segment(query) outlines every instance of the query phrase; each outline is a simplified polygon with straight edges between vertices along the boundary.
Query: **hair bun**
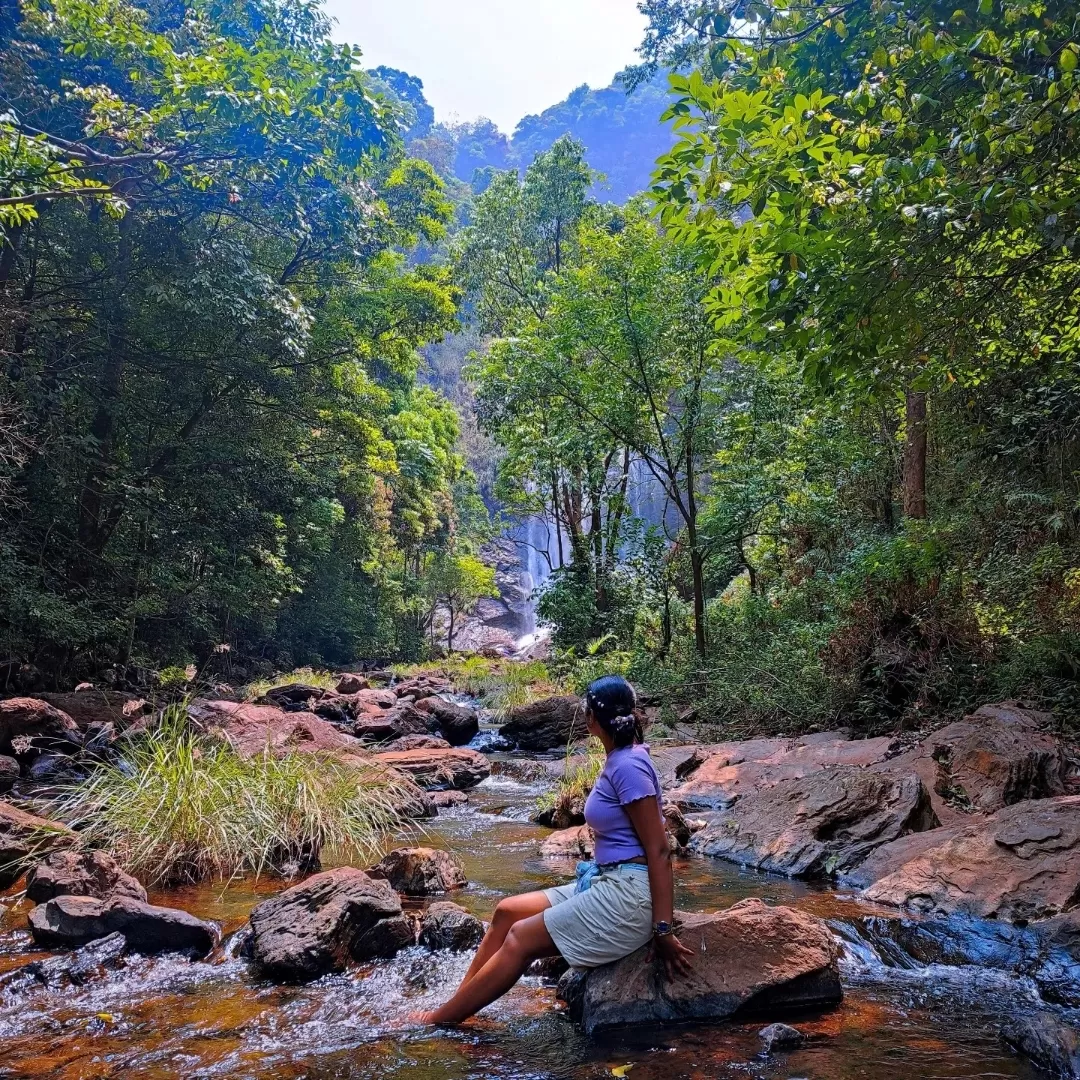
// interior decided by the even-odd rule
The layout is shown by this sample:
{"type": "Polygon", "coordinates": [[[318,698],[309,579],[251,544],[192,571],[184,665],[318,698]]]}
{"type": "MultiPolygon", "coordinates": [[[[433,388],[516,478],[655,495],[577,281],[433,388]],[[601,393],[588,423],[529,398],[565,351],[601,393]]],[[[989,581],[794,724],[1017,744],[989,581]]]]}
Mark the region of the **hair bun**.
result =
{"type": "Polygon", "coordinates": [[[632,731],[636,723],[635,717],[631,714],[627,714],[614,717],[609,723],[613,733],[619,733],[632,731]]]}

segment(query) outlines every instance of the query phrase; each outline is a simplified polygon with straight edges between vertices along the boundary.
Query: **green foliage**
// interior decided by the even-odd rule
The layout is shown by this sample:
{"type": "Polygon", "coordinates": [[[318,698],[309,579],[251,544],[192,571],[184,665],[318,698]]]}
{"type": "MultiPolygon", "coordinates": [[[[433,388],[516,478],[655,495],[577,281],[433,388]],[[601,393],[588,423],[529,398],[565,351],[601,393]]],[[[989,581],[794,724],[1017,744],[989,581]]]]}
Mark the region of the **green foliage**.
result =
{"type": "Polygon", "coordinates": [[[295,753],[278,756],[267,752],[244,759],[223,741],[207,739],[184,727],[182,719],[167,718],[158,729],[130,740],[124,749],[124,766],[101,765],[87,781],[60,796],[51,808],[52,815],[80,830],[81,843],[109,851],[131,872],[153,886],[231,877],[245,872],[293,874],[323,858],[367,860],[376,855],[384,837],[401,823],[401,807],[409,802],[409,788],[395,775],[358,761],[347,763],[328,755],[295,753]]]}
{"type": "Polygon", "coordinates": [[[202,663],[224,642],[239,664],[254,656],[280,667],[416,654],[422,649],[423,571],[454,542],[467,547],[483,516],[459,453],[456,411],[442,396],[415,383],[420,348],[454,328],[460,293],[446,268],[414,263],[409,252],[441,241],[454,209],[431,165],[405,156],[399,124],[407,118],[360,68],[358,50],[334,44],[318,6],[265,3],[163,8],[115,0],[60,0],[27,5],[0,52],[0,68],[13,112],[0,121],[0,228],[0,492],[0,649],[62,678],[83,678],[108,663],[202,663]]]}
{"type": "Polygon", "coordinates": [[[542,811],[554,808],[562,808],[567,811],[572,807],[580,807],[591,792],[605,764],[606,753],[602,744],[598,739],[591,737],[582,744],[575,744],[567,747],[564,759],[564,771],[555,789],[542,795],[537,801],[537,810],[542,811]]]}

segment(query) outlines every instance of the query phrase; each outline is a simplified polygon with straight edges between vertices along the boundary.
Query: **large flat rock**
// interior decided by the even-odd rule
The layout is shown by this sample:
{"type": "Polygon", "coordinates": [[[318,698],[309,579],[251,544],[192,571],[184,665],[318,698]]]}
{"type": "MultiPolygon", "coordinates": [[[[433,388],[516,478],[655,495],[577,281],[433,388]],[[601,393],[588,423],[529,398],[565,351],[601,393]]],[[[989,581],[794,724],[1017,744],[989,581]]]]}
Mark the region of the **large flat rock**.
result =
{"type": "Polygon", "coordinates": [[[566,746],[570,741],[587,736],[584,712],[581,698],[575,695],[562,695],[544,699],[514,708],[507,723],[499,728],[498,733],[522,750],[541,751],[566,746]]]}
{"type": "Polygon", "coordinates": [[[694,953],[690,975],[671,981],[647,957],[648,946],[615,963],[586,972],[569,972],[559,988],[573,1018],[579,1021],[587,1033],[620,1026],[723,1019],[741,1013],[781,1015],[794,1009],[832,1007],[842,999],[837,946],[826,924],[810,915],[784,907],[770,907],[758,900],[746,900],[721,913],[712,915],[680,915],[680,938],[694,953]]]}
{"type": "Polygon", "coordinates": [[[954,914],[1019,921],[1048,918],[1075,908],[1080,900],[1080,796],[1063,796],[1051,799],[1031,800],[1006,807],[987,818],[978,818],[965,825],[939,829],[916,840],[904,838],[880,848],[858,871],[855,882],[864,885],[869,900],[921,913],[954,914]]]}
{"type": "Polygon", "coordinates": [[[42,699],[26,697],[17,697],[0,700],[0,754],[21,758],[52,750],[70,752],[81,747],[79,727],[67,713],[42,699]]]}
{"type": "Polygon", "coordinates": [[[209,732],[217,732],[231,744],[241,756],[250,757],[267,751],[271,753],[308,752],[363,755],[364,749],[359,740],[343,733],[331,723],[307,712],[288,712],[273,706],[221,701],[196,701],[189,708],[190,715],[209,732]]]}
{"type": "Polygon", "coordinates": [[[880,773],[854,766],[812,772],[800,778],[788,779],[739,799],[728,812],[717,817],[691,839],[692,850],[725,859],[747,867],[803,878],[827,876],[856,868],[881,844],[938,826],[926,789],[915,773],[880,773]]]}
{"type": "Polygon", "coordinates": [[[685,809],[702,810],[728,809],[742,798],[786,781],[799,779],[823,770],[843,766],[868,766],[882,762],[899,747],[896,741],[886,737],[854,741],[844,732],[834,731],[814,734],[795,739],[773,738],[726,743],[700,748],[695,757],[682,763],[677,771],[684,781],[671,791],[671,797],[685,809]]]}

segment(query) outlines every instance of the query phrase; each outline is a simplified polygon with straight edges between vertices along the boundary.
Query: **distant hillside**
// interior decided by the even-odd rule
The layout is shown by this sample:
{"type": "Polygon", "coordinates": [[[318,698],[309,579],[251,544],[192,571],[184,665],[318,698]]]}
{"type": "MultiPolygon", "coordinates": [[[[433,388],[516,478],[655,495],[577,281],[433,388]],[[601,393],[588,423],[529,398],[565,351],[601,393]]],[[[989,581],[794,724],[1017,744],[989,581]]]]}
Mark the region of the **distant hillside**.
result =
{"type": "Polygon", "coordinates": [[[595,197],[621,203],[648,187],[655,160],[669,149],[673,141],[669,126],[659,122],[668,102],[667,77],[663,74],[629,94],[619,85],[594,90],[583,84],[562,101],[538,115],[525,116],[510,139],[487,118],[456,125],[431,123],[433,113],[424,96],[422,80],[395,69],[379,68],[372,72],[387,92],[402,101],[418,118],[406,135],[412,153],[431,162],[444,175],[482,189],[484,169],[523,168],[567,132],[586,145],[589,166],[606,177],[594,190],[595,197]]]}

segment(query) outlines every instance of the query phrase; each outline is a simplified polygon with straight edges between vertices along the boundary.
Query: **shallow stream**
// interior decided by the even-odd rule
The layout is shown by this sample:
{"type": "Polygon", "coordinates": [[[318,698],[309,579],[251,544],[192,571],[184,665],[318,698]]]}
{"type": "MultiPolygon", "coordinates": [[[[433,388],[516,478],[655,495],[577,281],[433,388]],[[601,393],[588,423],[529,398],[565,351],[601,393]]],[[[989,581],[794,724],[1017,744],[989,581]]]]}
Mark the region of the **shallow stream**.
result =
{"type": "MultiPolygon", "coordinates": [[[[965,1080],[1002,1077],[1035,1079],[1036,1074],[998,1042],[1001,1020],[1037,1003],[1027,983],[983,971],[935,968],[907,972],[884,967],[869,949],[846,953],[843,966],[846,1000],[836,1011],[795,1020],[812,1039],[804,1049],[762,1058],[756,1023],[636,1030],[600,1039],[585,1039],[556,1008],[553,985],[528,978],[465,1030],[436,1034],[399,1027],[407,1012],[430,1007],[450,995],[470,958],[410,949],[395,959],[301,987],[278,987],[253,979],[245,962],[230,954],[228,946],[208,963],[136,958],[107,980],[76,989],[0,996],[0,1078],[200,1078],[342,1080],[382,1077],[415,1080],[583,1080],[611,1075],[618,1066],[633,1065],[632,1080],[695,1080],[735,1077],[787,1080],[965,1080]]],[[[498,773],[472,792],[469,803],[426,824],[423,843],[451,848],[464,860],[471,885],[453,899],[486,918],[500,896],[559,883],[572,873],[572,865],[540,860],[535,851],[543,831],[527,820],[542,785],[498,773]]],[[[834,920],[873,910],[844,895],[739,871],[714,859],[689,858],[676,864],[680,907],[715,911],[750,895],[797,906],[834,920]]],[[[253,904],[283,887],[281,882],[268,879],[180,890],[150,898],[219,922],[227,934],[242,926],[253,904]]],[[[24,932],[26,905],[15,905],[0,924],[0,972],[32,959],[30,937],[24,932]]]]}

